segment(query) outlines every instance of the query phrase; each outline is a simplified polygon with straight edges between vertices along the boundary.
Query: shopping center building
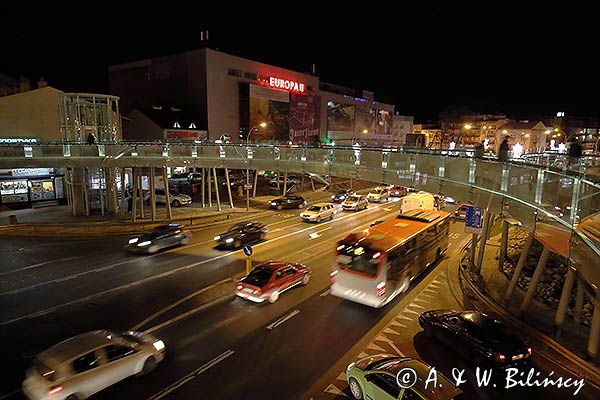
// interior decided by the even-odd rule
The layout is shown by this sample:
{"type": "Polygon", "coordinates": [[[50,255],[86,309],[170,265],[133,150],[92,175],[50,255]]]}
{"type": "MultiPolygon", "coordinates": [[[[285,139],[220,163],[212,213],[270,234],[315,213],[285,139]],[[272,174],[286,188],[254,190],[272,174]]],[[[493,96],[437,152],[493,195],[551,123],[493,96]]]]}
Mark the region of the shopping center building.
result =
{"type": "Polygon", "coordinates": [[[111,66],[109,70],[110,93],[119,97],[122,113],[126,118],[123,129],[125,139],[206,139],[215,140],[225,136],[234,141],[245,141],[250,130],[250,141],[305,142],[326,141],[392,144],[413,128],[405,120],[397,118],[402,128],[394,130],[394,106],[375,101],[373,92],[356,90],[320,81],[319,77],[309,73],[303,73],[246,59],[207,48],[202,48],[183,53],[111,66]],[[157,129],[148,129],[148,118],[162,127],[163,137],[157,137],[157,129]]]}

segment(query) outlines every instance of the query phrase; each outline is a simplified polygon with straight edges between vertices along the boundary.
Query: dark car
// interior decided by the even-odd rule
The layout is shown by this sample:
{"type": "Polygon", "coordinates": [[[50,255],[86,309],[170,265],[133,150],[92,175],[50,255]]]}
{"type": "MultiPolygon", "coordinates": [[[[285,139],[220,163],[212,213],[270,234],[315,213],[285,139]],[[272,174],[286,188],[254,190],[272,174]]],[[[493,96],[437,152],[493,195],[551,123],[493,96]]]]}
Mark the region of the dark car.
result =
{"type": "Polygon", "coordinates": [[[273,303],[277,301],[281,293],[298,285],[306,285],[309,281],[311,272],[310,268],[303,264],[295,264],[284,262],[276,262],[272,261],[260,265],[256,267],[245,277],[240,280],[236,287],[236,295],[245,299],[260,303],[266,300],[273,303]]]}
{"type": "Polygon", "coordinates": [[[225,232],[219,235],[214,237],[214,239],[218,247],[235,248],[240,248],[245,244],[261,240],[265,238],[268,229],[263,223],[253,221],[255,222],[246,222],[235,225],[225,232]]]}
{"type": "Polygon", "coordinates": [[[390,195],[393,197],[403,197],[409,194],[409,189],[403,186],[393,186],[390,190],[390,195]]]}
{"type": "Polygon", "coordinates": [[[446,201],[444,196],[440,194],[434,194],[434,205],[436,209],[441,210],[446,207],[446,201]]]}
{"type": "Polygon", "coordinates": [[[442,309],[424,312],[419,317],[419,323],[427,337],[437,339],[467,359],[478,365],[485,364],[490,367],[503,369],[510,367],[528,367],[531,359],[532,351],[520,338],[515,335],[500,321],[483,313],[475,311],[460,312],[442,309]]]}
{"type": "Polygon", "coordinates": [[[171,247],[177,245],[183,245],[188,244],[192,237],[192,233],[190,230],[179,224],[169,224],[155,227],[152,231],[145,232],[139,237],[130,239],[127,248],[130,252],[152,254],[164,248],[171,247]]]}
{"type": "Polygon", "coordinates": [[[193,173],[189,173],[188,177],[187,178],[188,182],[192,184],[198,184],[202,183],[202,173],[199,173],[195,172],[193,173]]]}
{"type": "Polygon", "coordinates": [[[336,194],[331,196],[331,202],[336,203],[341,203],[345,201],[348,197],[356,193],[355,190],[351,189],[341,189],[343,190],[339,190],[336,194]]]}
{"type": "Polygon", "coordinates": [[[287,195],[282,197],[269,201],[269,207],[279,210],[286,208],[297,208],[299,209],[304,207],[307,203],[302,196],[294,195],[287,195]]]}

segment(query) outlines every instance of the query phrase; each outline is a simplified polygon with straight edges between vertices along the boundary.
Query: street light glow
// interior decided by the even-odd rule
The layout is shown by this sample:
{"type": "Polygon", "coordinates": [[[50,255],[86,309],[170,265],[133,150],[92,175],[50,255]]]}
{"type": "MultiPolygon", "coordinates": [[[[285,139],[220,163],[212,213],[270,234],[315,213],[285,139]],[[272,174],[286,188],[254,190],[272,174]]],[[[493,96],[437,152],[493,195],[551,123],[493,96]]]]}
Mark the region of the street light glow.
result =
{"type": "Polygon", "coordinates": [[[469,124],[465,124],[464,127],[466,130],[470,130],[472,127],[473,126],[469,124]]]}
{"type": "Polygon", "coordinates": [[[267,126],[267,123],[265,122],[263,122],[258,125],[263,128],[267,126]]]}
{"type": "Polygon", "coordinates": [[[367,129],[363,129],[362,132],[363,134],[367,134],[368,132],[368,130],[367,129]]]}

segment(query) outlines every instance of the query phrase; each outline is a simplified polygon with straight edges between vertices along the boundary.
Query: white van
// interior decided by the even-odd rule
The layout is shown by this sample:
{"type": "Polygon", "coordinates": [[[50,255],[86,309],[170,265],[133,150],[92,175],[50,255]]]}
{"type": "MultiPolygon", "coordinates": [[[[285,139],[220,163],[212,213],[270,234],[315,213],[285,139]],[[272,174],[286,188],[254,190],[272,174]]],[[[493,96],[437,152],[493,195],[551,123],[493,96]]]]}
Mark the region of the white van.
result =
{"type": "Polygon", "coordinates": [[[430,193],[422,192],[417,193],[413,193],[401,198],[401,212],[404,213],[411,210],[416,209],[431,210],[435,209],[434,196],[430,193]]]}

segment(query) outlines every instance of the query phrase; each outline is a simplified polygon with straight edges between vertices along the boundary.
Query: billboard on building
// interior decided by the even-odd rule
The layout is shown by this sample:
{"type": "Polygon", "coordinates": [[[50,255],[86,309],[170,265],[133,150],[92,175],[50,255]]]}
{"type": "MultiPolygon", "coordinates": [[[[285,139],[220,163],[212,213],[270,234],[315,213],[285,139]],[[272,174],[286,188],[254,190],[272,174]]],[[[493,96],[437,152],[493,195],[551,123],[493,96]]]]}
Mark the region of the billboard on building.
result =
{"type": "Polygon", "coordinates": [[[262,123],[266,123],[267,127],[263,129],[256,129],[251,134],[251,140],[288,141],[290,134],[289,124],[290,102],[290,93],[278,90],[273,90],[262,86],[254,85],[250,85],[249,118],[249,124],[250,128],[259,126],[262,123]]]}
{"type": "Polygon", "coordinates": [[[377,114],[377,110],[373,108],[368,104],[360,104],[356,106],[355,136],[357,138],[368,139],[372,139],[372,135],[376,132],[377,114]]]}
{"type": "Polygon", "coordinates": [[[327,124],[328,122],[327,130],[330,138],[337,139],[351,139],[353,135],[355,120],[355,106],[350,104],[338,103],[330,100],[327,105],[327,124]]]}
{"type": "Polygon", "coordinates": [[[384,110],[378,110],[376,116],[376,128],[375,132],[376,138],[387,139],[387,140],[391,139],[393,122],[393,116],[392,112],[384,110]]]}
{"type": "Polygon", "coordinates": [[[320,123],[320,97],[316,96],[308,96],[294,93],[290,93],[289,124],[289,140],[296,142],[312,142],[315,137],[319,135],[320,123]]]}

